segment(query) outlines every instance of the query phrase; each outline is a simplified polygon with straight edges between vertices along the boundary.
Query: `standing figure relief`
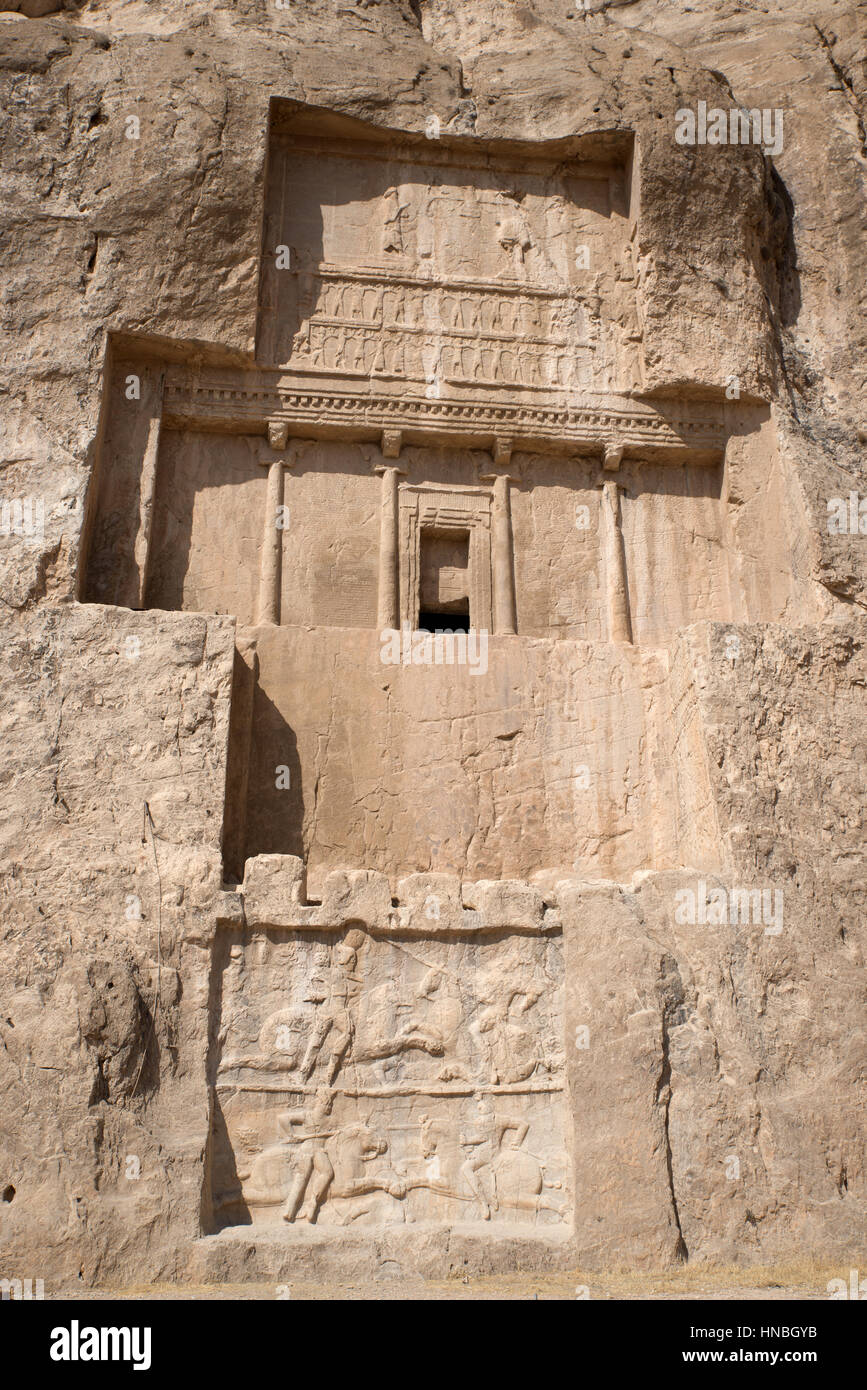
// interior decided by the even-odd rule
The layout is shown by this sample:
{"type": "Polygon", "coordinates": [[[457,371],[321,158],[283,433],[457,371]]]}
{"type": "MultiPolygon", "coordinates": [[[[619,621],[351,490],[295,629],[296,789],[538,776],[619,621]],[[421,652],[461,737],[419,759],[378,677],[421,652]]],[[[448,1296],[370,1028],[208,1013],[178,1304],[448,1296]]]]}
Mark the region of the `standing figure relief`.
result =
{"type": "Polygon", "coordinates": [[[409,202],[402,199],[401,190],[390,186],[383,195],[383,218],[382,251],[387,254],[405,255],[405,220],[410,207],[409,202]]]}

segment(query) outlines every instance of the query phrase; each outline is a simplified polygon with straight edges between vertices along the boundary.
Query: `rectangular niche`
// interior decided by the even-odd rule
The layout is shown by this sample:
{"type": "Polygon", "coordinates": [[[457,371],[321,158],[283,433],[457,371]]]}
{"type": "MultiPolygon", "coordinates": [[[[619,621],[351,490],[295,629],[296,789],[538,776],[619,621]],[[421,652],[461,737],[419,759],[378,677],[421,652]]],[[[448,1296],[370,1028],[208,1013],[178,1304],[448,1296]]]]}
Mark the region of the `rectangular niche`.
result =
{"type": "Polygon", "coordinates": [[[211,1065],[213,1109],[208,1174],[212,1228],[263,1226],[292,1239],[311,1226],[376,1228],[420,1224],[564,1231],[571,1220],[569,1168],[565,1140],[562,937],[539,938],[513,932],[380,938],[360,928],[333,933],[271,929],[220,932],[215,946],[211,1065]]]}

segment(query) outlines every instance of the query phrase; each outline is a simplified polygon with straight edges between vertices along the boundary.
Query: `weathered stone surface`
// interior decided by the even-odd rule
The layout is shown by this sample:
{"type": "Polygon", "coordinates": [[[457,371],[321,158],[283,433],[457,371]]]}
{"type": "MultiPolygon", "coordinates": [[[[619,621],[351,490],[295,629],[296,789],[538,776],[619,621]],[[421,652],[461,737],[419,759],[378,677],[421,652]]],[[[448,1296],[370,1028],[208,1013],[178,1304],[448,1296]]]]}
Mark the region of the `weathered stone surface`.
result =
{"type": "Polygon", "coordinates": [[[50,1284],[482,1272],[855,1257],[867,1236],[864,1162],[865,446],[865,100],[863,15],[849,0],[685,3],[681,0],[435,0],[300,4],[17,0],[0,6],[0,152],[3,258],[0,580],[3,760],[0,775],[0,1278],[38,1274],[50,1284]],[[677,112],[699,106],[782,112],[779,146],[677,143],[677,112]],[[471,628],[446,648],[419,632],[454,624],[471,628]]]}

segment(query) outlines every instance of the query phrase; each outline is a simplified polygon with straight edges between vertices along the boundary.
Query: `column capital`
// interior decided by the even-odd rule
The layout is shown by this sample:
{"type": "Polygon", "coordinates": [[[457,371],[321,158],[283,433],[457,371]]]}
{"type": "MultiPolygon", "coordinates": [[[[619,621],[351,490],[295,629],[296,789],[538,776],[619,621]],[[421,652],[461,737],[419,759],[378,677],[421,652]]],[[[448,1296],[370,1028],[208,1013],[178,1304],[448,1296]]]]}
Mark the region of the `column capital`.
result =
{"type": "Polygon", "coordinates": [[[406,475],[407,469],[396,464],[392,463],[375,463],[372,467],[372,472],[379,476],[384,476],[387,474],[406,475]]]}
{"type": "Polygon", "coordinates": [[[383,429],[381,439],[381,451],[384,458],[395,459],[399,458],[403,442],[403,436],[401,430],[391,429],[383,429]]]}
{"type": "Polygon", "coordinates": [[[287,421],[276,419],[267,421],[267,434],[269,447],[277,451],[285,450],[288,440],[289,425],[287,421]]]}
{"type": "Polygon", "coordinates": [[[495,438],[492,452],[493,462],[496,467],[508,467],[511,460],[514,445],[511,437],[499,436],[495,438]]]}
{"type": "Polygon", "coordinates": [[[624,445],[621,443],[605,443],[603,450],[603,468],[607,471],[614,471],[618,470],[622,461],[624,452],[624,445]]]}
{"type": "Polygon", "coordinates": [[[258,462],[259,466],[268,470],[278,463],[283,469],[292,470],[295,465],[300,447],[300,441],[292,440],[285,452],[274,450],[274,457],[259,457],[258,462]]]}
{"type": "Polygon", "coordinates": [[[626,492],[628,484],[625,478],[621,473],[614,471],[608,472],[600,471],[596,477],[594,485],[598,488],[607,489],[614,489],[620,492],[626,492]]]}
{"type": "Polygon", "coordinates": [[[521,481],[517,476],[502,469],[479,474],[479,480],[483,482],[490,482],[495,483],[499,480],[509,483],[517,484],[521,481]]]}

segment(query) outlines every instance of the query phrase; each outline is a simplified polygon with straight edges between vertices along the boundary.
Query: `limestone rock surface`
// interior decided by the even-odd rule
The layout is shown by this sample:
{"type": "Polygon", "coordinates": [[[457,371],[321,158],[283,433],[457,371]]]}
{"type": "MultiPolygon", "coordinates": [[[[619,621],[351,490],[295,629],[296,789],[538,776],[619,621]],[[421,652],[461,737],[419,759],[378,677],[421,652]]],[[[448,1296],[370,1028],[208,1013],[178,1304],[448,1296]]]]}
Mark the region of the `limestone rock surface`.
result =
{"type": "Polygon", "coordinates": [[[0,628],[0,1277],[103,1284],[416,1274],[775,1262],[803,1253],[850,1267],[865,1243],[865,711],[867,628],[867,24],[858,0],[525,0],[15,0],[0,5],[0,628]],[[699,107],[782,112],[780,145],[677,143],[677,113],[699,107]],[[449,661],[400,642],[451,622],[486,641],[449,661]]]}

